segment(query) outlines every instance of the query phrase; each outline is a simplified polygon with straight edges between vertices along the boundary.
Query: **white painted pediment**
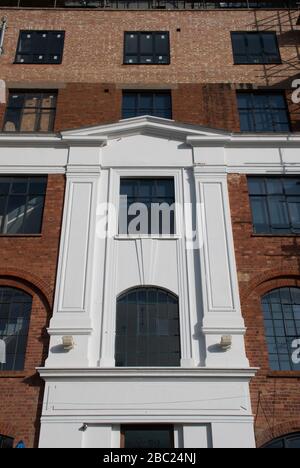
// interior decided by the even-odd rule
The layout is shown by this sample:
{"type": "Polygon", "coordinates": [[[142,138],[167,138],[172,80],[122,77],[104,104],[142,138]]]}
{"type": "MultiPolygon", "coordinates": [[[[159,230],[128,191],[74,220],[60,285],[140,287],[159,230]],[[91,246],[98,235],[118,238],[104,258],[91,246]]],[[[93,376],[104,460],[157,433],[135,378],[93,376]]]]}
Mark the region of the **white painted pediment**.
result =
{"type": "Polygon", "coordinates": [[[63,140],[98,139],[103,141],[108,140],[121,138],[125,136],[142,135],[148,135],[154,137],[164,138],[169,140],[186,141],[187,137],[194,137],[206,139],[227,139],[231,134],[222,131],[209,129],[204,127],[179,123],[171,120],[150,116],[143,116],[134,118],[121,120],[117,123],[105,125],[83,128],[76,130],[66,131],[61,133],[63,140]]]}

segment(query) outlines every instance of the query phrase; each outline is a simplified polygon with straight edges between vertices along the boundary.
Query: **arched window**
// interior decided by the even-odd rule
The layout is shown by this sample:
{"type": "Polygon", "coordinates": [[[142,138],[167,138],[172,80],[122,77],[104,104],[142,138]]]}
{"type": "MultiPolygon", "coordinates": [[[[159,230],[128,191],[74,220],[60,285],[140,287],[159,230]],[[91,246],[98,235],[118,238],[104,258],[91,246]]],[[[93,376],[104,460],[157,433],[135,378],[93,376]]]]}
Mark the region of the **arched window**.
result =
{"type": "Polygon", "coordinates": [[[283,288],[277,289],[265,295],[262,299],[262,303],[265,325],[265,329],[268,346],[270,361],[270,366],[272,370],[277,370],[288,371],[292,370],[296,371],[300,370],[300,363],[298,363],[296,358],[300,353],[297,352],[297,341],[300,336],[300,288],[291,287],[293,288],[283,288]]]}
{"type": "Polygon", "coordinates": [[[300,433],[296,433],[288,435],[287,435],[280,438],[274,440],[265,445],[263,448],[272,449],[299,449],[300,447],[300,433]]]}
{"type": "Polygon", "coordinates": [[[0,287],[0,370],[16,371],[24,369],[25,355],[26,351],[32,302],[32,297],[21,290],[8,287],[0,287]]]}
{"type": "Polygon", "coordinates": [[[117,302],[116,345],[116,366],[123,367],[149,367],[180,366],[180,342],[178,298],[172,294],[157,288],[148,287],[133,289],[120,297],[117,302]]]}

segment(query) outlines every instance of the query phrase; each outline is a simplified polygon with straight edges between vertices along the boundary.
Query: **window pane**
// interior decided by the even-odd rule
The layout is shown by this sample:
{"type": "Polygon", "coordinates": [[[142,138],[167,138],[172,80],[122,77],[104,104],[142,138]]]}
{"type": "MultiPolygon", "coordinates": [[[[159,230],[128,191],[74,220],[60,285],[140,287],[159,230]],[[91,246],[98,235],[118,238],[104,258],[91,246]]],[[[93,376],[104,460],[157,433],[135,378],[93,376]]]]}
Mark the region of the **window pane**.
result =
{"type": "Polygon", "coordinates": [[[142,426],[138,426],[127,427],[122,429],[122,433],[124,434],[124,448],[137,449],[159,449],[174,448],[174,441],[173,428],[168,426],[164,428],[164,426],[159,427],[147,426],[142,426]]]}
{"type": "Polygon", "coordinates": [[[48,132],[53,131],[56,106],[56,93],[46,93],[42,92],[38,93],[25,93],[25,92],[18,95],[11,95],[9,99],[9,104],[7,108],[4,123],[3,130],[7,132],[48,132]]]}
{"type": "Polygon", "coordinates": [[[280,56],[275,33],[265,32],[254,32],[246,33],[232,33],[233,52],[234,54],[235,63],[254,64],[261,63],[259,64],[280,63],[280,56]]]}
{"type": "Polygon", "coordinates": [[[140,116],[145,115],[152,115],[156,116],[171,119],[172,115],[171,92],[161,92],[159,93],[142,91],[144,92],[123,92],[122,117],[124,118],[128,118],[140,116]]]}
{"type": "Polygon", "coordinates": [[[10,288],[0,287],[0,338],[5,344],[5,358],[3,363],[0,363],[0,370],[22,370],[24,367],[25,356],[29,326],[29,322],[32,303],[32,297],[20,290],[10,288]]]}
{"type": "Polygon", "coordinates": [[[174,295],[172,298],[176,303],[176,307],[174,303],[173,318],[170,318],[168,314],[168,297],[171,295],[159,289],[149,288],[141,288],[119,298],[117,305],[116,346],[116,365],[129,367],[140,366],[148,367],[165,366],[180,366],[179,313],[177,300],[174,295]],[[164,296],[165,302],[158,301],[158,292],[161,297],[164,296]]]}
{"type": "Polygon", "coordinates": [[[16,56],[16,63],[22,63],[31,64],[37,63],[50,64],[61,63],[64,44],[64,39],[65,35],[64,31],[24,31],[20,33],[20,38],[16,56]]]}
{"type": "Polygon", "coordinates": [[[265,295],[262,300],[266,339],[268,345],[270,365],[271,369],[286,371],[300,369],[300,365],[293,361],[293,357],[294,349],[292,345],[298,334],[298,323],[296,317],[298,306],[300,311],[300,288],[282,288],[273,291],[265,295]],[[269,309],[266,309],[266,304],[269,304],[269,309]],[[297,304],[293,305],[296,300],[297,304]]]}
{"type": "Polygon", "coordinates": [[[128,64],[169,64],[169,34],[166,32],[132,32],[130,33],[125,33],[125,51],[124,62],[128,64]]]}
{"type": "Polygon", "coordinates": [[[288,112],[285,99],[282,93],[269,93],[265,94],[259,93],[238,93],[237,97],[240,117],[240,127],[241,131],[264,132],[288,132],[290,129],[288,112]]]}

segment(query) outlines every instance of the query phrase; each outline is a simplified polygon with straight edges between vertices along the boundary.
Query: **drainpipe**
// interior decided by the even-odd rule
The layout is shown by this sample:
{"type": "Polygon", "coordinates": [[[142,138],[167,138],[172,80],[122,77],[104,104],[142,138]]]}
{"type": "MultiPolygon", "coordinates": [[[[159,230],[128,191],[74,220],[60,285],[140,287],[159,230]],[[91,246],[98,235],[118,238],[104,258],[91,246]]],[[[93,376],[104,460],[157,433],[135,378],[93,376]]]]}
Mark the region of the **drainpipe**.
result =
{"type": "Polygon", "coordinates": [[[3,44],[4,46],[4,40],[5,34],[7,27],[7,18],[5,17],[3,17],[1,21],[0,38],[0,56],[3,55],[4,51],[3,44]]]}

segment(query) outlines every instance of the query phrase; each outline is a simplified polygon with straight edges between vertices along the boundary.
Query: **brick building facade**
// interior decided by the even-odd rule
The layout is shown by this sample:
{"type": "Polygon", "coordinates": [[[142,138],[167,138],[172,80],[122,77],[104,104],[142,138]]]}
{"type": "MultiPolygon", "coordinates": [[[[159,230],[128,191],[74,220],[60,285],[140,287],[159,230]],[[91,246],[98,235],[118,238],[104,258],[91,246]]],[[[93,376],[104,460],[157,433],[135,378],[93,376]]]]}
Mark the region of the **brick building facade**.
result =
{"type": "MultiPolygon", "coordinates": [[[[242,135],[237,93],[281,93],[285,100],[290,134],[297,136],[300,126],[300,106],[292,101],[293,81],[300,78],[299,63],[300,32],[299,11],[294,3],[292,8],[228,8],[159,9],[39,8],[33,4],[23,8],[4,0],[0,4],[0,18],[5,18],[3,52],[0,56],[0,78],[6,85],[6,103],[0,103],[0,128],[5,129],[10,96],[26,92],[57,93],[55,116],[52,132],[44,135],[45,140],[30,141],[30,133],[23,137],[21,132],[3,132],[0,141],[0,175],[11,176],[29,174],[48,174],[42,230],[39,235],[0,235],[0,250],[4,261],[0,273],[0,285],[20,289],[32,296],[33,300],[24,371],[0,370],[0,435],[11,437],[17,442],[22,439],[29,448],[38,446],[44,384],[34,369],[44,367],[49,345],[47,329],[54,310],[63,310],[63,302],[54,306],[54,293],[59,296],[60,280],[64,275],[62,265],[58,271],[59,252],[66,234],[61,229],[64,208],[68,206],[68,193],[65,199],[65,177],[76,177],[74,166],[84,166],[83,162],[69,163],[84,142],[74,143],[82,134],[70,134],[75,148],[69,148],[68,133],[77,129],[98,126],[101,138],[109,124],[117,124],[122,119],[123,95],[127,92],[170,92],[174,125],[186,125],[186,135],[192,138],[193,128],[204,128],[220,135],[231,134],[242,135]],[[169,33],[170,49],[170,64],[132,65],[124,64],[124,33],[128,31],[165,31],[169,33]],[[65,31],[62,64],[15,63],[20,31],[65,31]],[[235,64],[231,36],[233,32],[255,33],[260,32],[276,33],[280,56],[279,63],[259,64],[235,64]],[[52,155],[56,162],[50,163],[50,147],[53,142],[52,155]],[[38,162],[38,147],[45,160],[38,162]],[[13,148],[22,148],[24,153],[13,153],[13,148]],[[14,163],[8,162],[11,153],[14,163]],[[31,151],[31,143],[37,152],[31,151]],[[70,155],[64,155],[67,147],[70,155]]],[[[261,302],[262,297],[275,289],[300,287],[299,234],[272,235],[254,234],[247,179],[247,175],[262,175],[260,165],[266,167],[265,174],[281,175],[287,172],[299,178],[298,158],[293,156],[279,167],[268,156],[276,145],[275,141],[265,144],[262,163],[255,162],[249,172],[233,168],[242,166],[233,162],[227,173],[228,189],[241,310],[247,331],[245,337],[246,352],[251,368],[259,368],[250,385],[256,442],[258,447],[284,436],[300,432],[299,371],[275,371],[270,368],[261,302]]],[[[60,335],[76,335],[75,327],[63,325],[54,315],[55,325],[49,325],[53,340],[60,335]]],[[[239,326],[220,327],[222,334],[238,335],[239,326]]],[[[54,352],[49,358],[48,367],[58,367],[54,352]]],[[[87,158],[92,151],[92,142],[87,142],[87,158]]],[[[88,171],[94,178],[92,163],[87,162],[88,171]]],[[[299,152],[299,144],[296,140],[291,147],[299,152]]],[[[189,430],[188,425],[183,429],[184,439],[189,430]]],[[[89,440],[81,443],[87,447],[93,443],[89,440]]],[[[173,414],[169,421],[179,424],[173,414]]],[[[127,415],[126,423],[136,423],[127,415]]],[[[121,139],[127,134],[120,128],[121,139]]],[[[91,350],[98,346],[91,340],[91,350]]],[[[85,322],[84,331],[92,326],[85,322]]],[[[94,368],[99,360],[93,358],[94,368]]],[[[219,335],[209,330],[208,335],[219,335]]],[[[59,345],[54,341],[51,349],[59,345]]],[[[282,143],[284,149],[290,143],[282,143]]]]}

